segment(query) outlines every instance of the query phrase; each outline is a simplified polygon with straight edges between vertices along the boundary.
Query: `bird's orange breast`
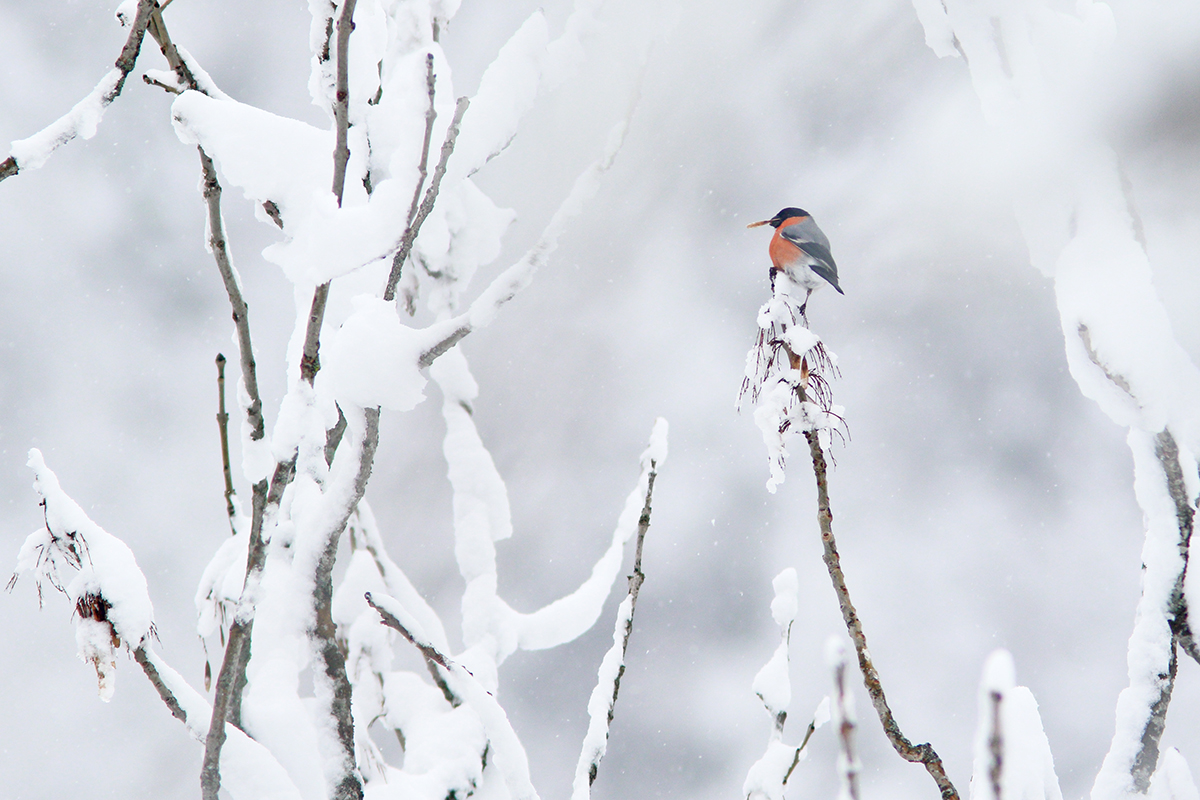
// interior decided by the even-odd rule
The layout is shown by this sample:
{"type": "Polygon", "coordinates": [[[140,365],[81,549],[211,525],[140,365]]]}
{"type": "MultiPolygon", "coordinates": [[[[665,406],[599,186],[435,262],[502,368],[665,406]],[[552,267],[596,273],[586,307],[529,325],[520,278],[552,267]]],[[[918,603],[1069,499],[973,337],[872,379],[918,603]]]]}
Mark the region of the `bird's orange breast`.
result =
{"type": "Polygon", "coordinates": [[[793,217],[783,221],[775,231],[769,246],[769,253],[773,266],[777,269],[784,269],[801,255],[802,251],[794,244],[781,236],[781,231],[784,227],[804,219],[803,217],[793,217]]]}

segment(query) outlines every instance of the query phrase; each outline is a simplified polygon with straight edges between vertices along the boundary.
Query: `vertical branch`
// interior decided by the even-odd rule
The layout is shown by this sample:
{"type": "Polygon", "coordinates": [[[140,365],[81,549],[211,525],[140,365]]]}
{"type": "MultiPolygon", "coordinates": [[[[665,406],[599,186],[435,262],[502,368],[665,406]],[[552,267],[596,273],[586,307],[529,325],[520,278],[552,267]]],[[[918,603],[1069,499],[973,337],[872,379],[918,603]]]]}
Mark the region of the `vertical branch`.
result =
{"type": "Polygon", "coordinates": [[[941,759],[929,743],[914,745],[903,734],[888,705],[879,676],[870,658],[862,626],[849,594],[832,530],[832,515],[828,493],[826,461],[816,431],[806,431],[805,435],[810,447],[818,493],[818,519],[824,551],[824,560],[835,590],[846,626],[854,645],[865,684],[885,733],[898,754],[907,761],[922,763],[936,783],[944,800],[958,800],[959,795],[946,774],[941,759]]]}
{"type": "Polygon", "coordinates": [[[233,501],[235,493],[232,483],[228,436],[228,416],[225,403],[225,357],[219,353],[216,359],[216,363],[218,371],[218,388],[219,402],[217,418],[219,427],[225,494],[227,513],[231,521],[231,527],[236,514],[236,510],[233,501]]]}
{"type": "MultiPolygon", "coordinates": [[[[250,658],[254,611],[252,594],[265,563],[266,549],[262,534],[269,492],[276,494],[276,504],[282,492],[284,478],[290,479],[289,471],[278,467],[271,483],[264,478],[253,485],[251,526],[243,591],[235,619],[230,629],[221,668],[217,680],[201,775],[202,797],[206,800],[218,800],[220,787],[220,755],[225,739],[225,722],[241,727],[241,700],[246,681],[246,671],[250,658]]],[[[198,147],[207,213],[208,246],[213,255],[227,293],[237,334],[243,385],[250,400],[245,412],[252,442],[260,441],[266,436],[248,316],[248,306],[243,295],[240,280],[229,253],[220,203],[222,191],[213,161],[202,148],[198,147]]],[[[159,8],[155,8],[148,29],[173,71],[188,88],[206,93],[170,38],[159,8]]]]}
{"type": "Polygon", "coordinates": [[[336,136],[332,190],[340,208],[342,204],[347,165],[349,158],[348,140],[349,112],[348,62],[349,40],[354,26],[352,20],[357,0],[344,0],[337,26],[337,48],[336,59],[337,79],[334,109],[336,136]]]}
{"type": "Polygon", "coordinates": [[[1003,702],[1004,696],[1000,691],[993,689],[988,696],[991,701],[992,728],[988,742],[988,749],[990,760],[988,774],[993,800],[1003,800],[1002,782],[1004,763],[1004,742],[1002,716],[1003,702]]]}
{"type": "Polygon", "coordinates": [[[311,633],[320,669],[331,693],[329,710],[335,726],[337,739],[341,747],[342,775],[334,790],[333,800],[361,800],[363,792],[356,765],[352,707],[352,688],[345,670],[345,657],[336,639],[336,627],[331,610],[333,593],[332,574],[339,542],[351,516],[362,498],[371,473],[378,441],[380,409],[365,409],[365,429],[359,455],[359,464],[350,496],[339,512],[338,520],[328,535],[316,572],[314,597],[315,625],[311,633]]]}
{"type": "Polygon", "coordinates": [[[835,639],[830,642],[830,659],[834,680],[834,720],[836,724],[839,753],[838,759],[842,780],[842,790],[841,797],[851,800],[859,800],[858,777],[860,765],[855,754],[854,737],[856,722],[852,699],[847,690],[845,678],[847,659],[841,642],[835,639]]]}
{"type": "MultiPolygon", "coordinates": [[[[337,75],[334,108],[336,136],[332,190],[337,200],[338,208],[342,206],[347,165],[349,158],[348,140],[349,118],[348,54],[349,48],[349,39],[354,27],[352,20],[357,0],[345,0],[337,23],[337,48],[336,61],[337,75]]],[[[301,378],[311,385],[320,368],[319,355],[319,340],[330,287],[328,281],[316,287],[310,309],[301,364],[301,378]]]]}
{"type": "Polygon", "coordinates": [[[425,127],[421,154],[418,168],[419,178],[414,190],[406,220],[406,226],[411,226],[417,211],[421,191],[424,187],[427,176],[428,159],[433,127],[437,115],[435,108],[435,76],[433,71],[434,59],[432,52],[426,55],[426,78],[427,94],[429,103],[425,114],[425,127]]]}

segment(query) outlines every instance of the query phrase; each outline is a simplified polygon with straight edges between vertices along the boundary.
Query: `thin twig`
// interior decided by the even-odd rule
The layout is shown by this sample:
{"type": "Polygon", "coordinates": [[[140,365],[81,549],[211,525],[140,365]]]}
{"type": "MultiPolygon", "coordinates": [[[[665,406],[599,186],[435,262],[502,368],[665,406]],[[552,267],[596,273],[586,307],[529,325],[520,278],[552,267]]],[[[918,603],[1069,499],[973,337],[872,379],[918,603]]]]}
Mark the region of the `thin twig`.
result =
{"type": "Polygon", "coordinates": [[[990,693],[992,720],[992,730],[989,737],[988,748],[991,761],[988,772],[993,800],[1003,800],[1003,786],[1002,782],[1004,762],[1004,742],[1002,714],[1004,695],[1000,692],[993,689],[990,693]]]}
{"type": "Polygon", "coordinates": [[[228,416],[225,403],[225,357],[220,352],[216,358],[216,363],[218,371],[218,390],[219,402],[217,418],[219,427],[223,472],[225,484],[225,498],[227,506],[227,513],[231,521],[231,527],[236,514],[236,510],[233,501],[235,491],[233,486],[229,452],[228,429],[228,416]]]}
{"type": "Polygon", "coordinates": [[[839,747],[839,757],[845,794],[852,800],[859,800],[858,775],[860,767],[855,754],[854,743],[855,720],[847,690],[845,678],[846,660],[839,643],[839,654],[837,662],[833,665],[835,689],[834,693],[835,717],[839,747]]]}
{"type": "MultiPolygon", "coordinates": [[[[271,484],[265,479],[258,481],[252,488],[252,512],[243,595],[236,618],[230,628],[221,668],[218,675],[201,776],[203,800],[217,800],[220,788],[220,753],[224,743],[226,721],[240,728],[241,698],[247,681],[246,669],[249,664],[254,614],[252,600],[246,593],[256,586],[265,563],[266,549],[262,534],[269,491],[276,489],[280,497],[283,489],[275,484],[290,472],[278,468],[271,484]]],[[[212,160],[202,148],[198,147],[203,179],[203,192],[208,214],[209,245],[226,289],[237,334],[243,385],[251,401],[245,411],[252,441],[261,441],[266,434],[258,386],[248,316],[248,306],[242,293],[240,281],[229,253],[220,204],[222,190],[212,160]]],[[[208,94],[171,40],[160,10],[155,8],[148,29],[172,69],[187,88],[208,94]]]]}
{"type": "MultiPolygon", "coordinates": [[[[131,30],[114,65],[115,69],[120,73],[116,82],[99,97],[101,113],[121,94],[128,74],[134,69],[152,13],[156,6],[155,0],[140,0],[131,26],[131,30]]],[[[77,137],[79,133],[78,126],[69,120],[75,109],[42,131],[61,126],[56,136],[51,149],[55,149],[77,137]]],[[[0,165],[0,181],[19,173],[21,166],[11,154],[0,165]]]]}
{"type": "Polygon", "coordinates": [[[817,727],[815,718],[809,724],[802,742],[796,747],[794,757],[792,762],[785,774],[781,783],[786,786],[789,779],[799,762],[802,752],[806,746],[817,727]]]}
{"type": "Polygon", "coordinates": [[[404,262],[407,260],[422,224],[431,212],[437,199],[441,181],[446,171],[448,159],[453,152],[463,116],[469,105],[469,98],[462,97],[457,100],[455,112],[442,145],[439,160],[422,201],[415,215],[407,226],[400,240],[384,292],[384,299],[389,301],[393,300],[404,262]]]}
{"type": "Polygon", "coordinates": [[[435,106],[435,92],[434,57],[432,53],[428,53],[426,57],[426,81],[429,104],[425,116],[425,128],[421,155],[418,168],[419,178],[414,190],[406,220],[406,226],[411,226],[417,211],[420,195],[427,177],[428,159],[434,122],[437,116],[435,106]]]}
{"type": "Polygon", "coordinates": [[[336,130],[336,142],[334,154],[333,190],[340,208],[342,204],[347,165],[349,158],[348,138],[349,120],[349,90],[348,63],[349,41],[353,26],[352,20],[357,0],[344,0],[337,26],[337,49],[336,58],[337,78],[334,111],[336,130]]]}
{"type": "Polygon", "coordinates": [[[941,759],[929,743],[914,745],[902,733],[888,705],[879,676],[870,658],[862,626],[851,600],[842,570],[832,527],[832,516],[828,493],[826,460],[816,431],[806,431],[805,435],[810,447],[818,493],[818,519],[824,551],[824,559],[835,590],[846,626],[854,645],[865,684],[885,733],[898,754],[907,761],[922,763],[936,783],[944,800],[958,800],[958,793],[946,774],[941,759]]]}
{"type": "Polygon", "coordinates": [[[366,592],[364,596],[366,601],[380,616],[383,623],[397,631],[409,642],[415,646],[427,660],[450,672],[453,668],[449,659],[428,642],[418,639],[391,613],[374,602],[370,592],[366,592]]]}

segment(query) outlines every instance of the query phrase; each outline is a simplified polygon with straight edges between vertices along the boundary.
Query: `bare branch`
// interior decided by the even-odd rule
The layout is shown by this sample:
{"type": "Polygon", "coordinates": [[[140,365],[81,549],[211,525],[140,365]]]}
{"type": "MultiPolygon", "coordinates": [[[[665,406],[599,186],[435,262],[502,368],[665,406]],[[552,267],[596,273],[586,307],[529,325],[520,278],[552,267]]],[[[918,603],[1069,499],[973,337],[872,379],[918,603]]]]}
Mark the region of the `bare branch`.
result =
{"type": "Polygon", "coordinates": [[[309,316],[300,367],[301,378],[311,385],[320,367],[319,350],[321,330],[331,282],[325,282],[315,288],[309,316]]]}
{"type": "Polygon", "coordinates": [[[806,431],[805,435],[810,447],[818,493],[818,519],[824,551],[824,559],[835,590],[846,626],[854,645],[865,684],[885,733],[898,754],[907,761],[922,763],[936,783],[944,800],[958,800],[958,793],[946,774],[941,759],[929,743],[914,745],[902,733],[888,705],[879,676],[870,658],[862,626],[849,594],[832,530],[832,516],[828,493],[826,460],[816,431],[806,431]]]}
{"type": "MultiPolygon", "coordinates": [[[[342,10],[337,23],[336,84],[336,94],[333,108],[335,117],[336,137],[332,190],[337,200],[338,207],[342,207],[346,171],[349,158],[348,140],[349,118],[349,86],[348,65],[349,39],[353,29],[352,19],[357,0],[343,0],[342,10]]],[[[300,368],[301,378],[311,385],[320,367],[319,355],[320,335],[331,283],[327,281],[316,287],[311,304],[300,368]]]]}
{"type": "Polygon", "coordinates": [[[228,416],[225,403],[225,357],[220,352],[216,358],[216,363],[218,371],[218,390],[219,402],[217,418],[219,427],[223,472],[225,484],[225,491],[224,495],[227,507],[227,514],[232,522],[236,515],[236,511],[233,501],[235,491],[232,482],[232,476],[230,462],[228,435],[228,416]]]}
{"type": "Polygon", "coordinates": [[[241,284],[228,249],[220,203],[222,190],[212,160],[202,149],[198,147],[203,176],[203,195],[207,206],[208,218],[209,246],[223,281],[230,304],[237,336],[243,384],[250,401],[246,409],[246,415],[250,430],[250,436],[253,441],[262,440],[265,434],[265,424],[257,380],[256,367],[248,317],[248,307],[241,290],[241,284]]]}
{"type": "Polygon", "coordinates": [[[336,64],[337,72],[336,95],[333,109],[335,118],[336,138],[334,157],[333,185],[332,190],[336,197],[340,208],[342,204],[345,178],[349,153],[348,145],[349,111],[348,61],[349,39],[354,27],[352,20],[357,0],[343,0],[343,4],[337,24],[337,45],[336,64]]]}
{"type": "Polygon", "coordinates": [[[135,649],[133,653],[135,660],[142,668],[145,674],[174,717],[186,725],[187,721],[186,713],[173,693],[162,679],[143,645],[135,649]]]}
{"type": "MultiPolygon", "coordinates": [[[[248,306],[242,293],[240,281],[229,253],[220,204],[222,190],[212,160],[202,148],[198,147],[208,219],[209,246],[226,289],[237,334],[243,385],[251,401],[245,411],[252,441],[262,440],[265,435],[265,423],[259,391],[248,317],[248,306]]],[[[216,800],[220,787],[220,753],[226,737],[225,722],[240,727],[241,696],[245,685],[253,622],[253,608],[243,601],[230,629],[221,668],[218,675],[201,776],[202,796],[207,800],[216,800]]],[[[246,589],[254,587],[264,565],[266,552],[262,534],[269,484],[264,478],[253,486],[250,536],[242,601],[247,600],[246,589]]],[[[171,40],[160,10],[155,9],[149,30],[172,69],[185,87],[208,94],[171,40]]],[[[227,490],[233,490],[226,460],[227,490]]]]}
{"type": "MultiPolygon", "coordinates": [[[[384,293],[384,300],[394,300],[396,287],[399,281],[403,265],[407,259],[422,225],[435,205],[441,181],[445,173],[449,157],[453,152],[463,117],[469,105],[469,98],[462,97],[457,100],[455,113],[448,129],[434,173],[419,208],[406,227],[395,255],[384,293]]],[[[432,124],[427,116],[427,128],[432,124]]]]}
{"type": "Polygon", "coordinates": [[[782,785],[786,786],[787,783],[799,762],[802,752],[818,726],[815,717],[809,724],[801,743],[796,748],[793,760],[782,780],[782,785]]]}
{"type": "MultiPolygon", "coordinates": [[[[156,7],[155,0],[139,0],[129,35],[114,65],[114,69],[107,74],[89,95],[65,115],[33,136],[13,145],[30,144],[37,152],[35,166],[39,166],[54,150],[81,135],[89,139],[105,110],[121,93],[128,75],[135,66],[151,15],[156,7]]],[[[0,181],[19,173],[22,168],[31,164],[21,164],[18,155],[9,155],[0,165],[0,181]]]]}

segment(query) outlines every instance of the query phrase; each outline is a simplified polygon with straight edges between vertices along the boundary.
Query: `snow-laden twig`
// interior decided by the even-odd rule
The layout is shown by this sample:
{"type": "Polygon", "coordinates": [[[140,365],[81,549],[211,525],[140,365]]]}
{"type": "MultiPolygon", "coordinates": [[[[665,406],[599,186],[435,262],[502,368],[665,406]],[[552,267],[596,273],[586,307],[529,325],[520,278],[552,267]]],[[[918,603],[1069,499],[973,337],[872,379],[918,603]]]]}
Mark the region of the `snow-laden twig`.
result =
{"type": "Polygon", "coordinates": [[[743,796],[749,800],[783,800],[784,788],[800,760],[808,754],[805,749],[814,731],[830,720],[830,701],[827,695],[819,704],[800,744],[796,746],[785,745],[782,738],[787,717],[787,707],[791,701],[791,684],[789,675],[791,627],[798,612],[798,578],[795,568],[787,568],[774,578],[773,586],[775,593],[771,606],[772,617],[781,630],[781,641],[768,661],[755,676],[751,687],[762,702],[772,722],[772,729],[766,750],[761,758],[751,767],[743,784],[743,796]]]}
{"type": "Polygon", "coordinates": [[[44,526],[27,537],[19,553],[17,568],[8,584],[11,589],[21,572],[33,571],[40,595],[43,580],[66,595],[72,603],[77,620],[76,637],[80,657],[95,667],[100,697],[107,703],[115,692],[116,656],[120,648],[136,649],[154,635],[153,612],[145,578],[131,551],[121,540],[102,529],[63,491],[54,472],[47,467],[40,450],[31,449],[28,464],[35,474],[34,487],[42,499],[44,526]]]}
{"type": "MultiPolygon", "coordinates": [[[[342,7],[337,22],[336,83],[333,107],[335,122],[335,147],[333,155],[333,167],[332,188],[338,207],[342,208],[347,166],[350,156],[348,142],[350,93],[349,88],[349,42],[353,27],[352,17],[358,0],[342,0],[342,7]]],[[[311,384],[320,368],[319,354],[320,338],[330,287],[330,281],[326,281],[315,287],[309,315],[300,366],[301,378],[311,384]]]]}
{"type": "MultiPolygon", "coordinates": [[[[469,98],[461,97],[457,101],[454,115],[441,148],[439,159],[428,187],[419,207],[413,216],[410,212],[410,217],[393,258],[391,270],[384,291],[384,299],[390,301],[394,299],[397,285],[401,276],[403,265],[411,252],[414,243],[425,220],[432,211],[438,195],[442,179],[446,172],[449,159],[454,151],[463,117],[469,105],[469,98]]],[[[424,181],[424,168],[428,155],[428,134],[423,145],[422,158],[421,180],[424,181]]],[[[427,132],[432,130],[432,116],[427,116],[427,132]]],[[[432,115],[432,93],[431,95],[430,115],[432,115]]],[[[420,183],[416,189],[419,193],[420,183]]]]}
{"type": "Polygon", "coordinates": [[[396,630],[427,657],[446,670],[453,689],[476,711],[485,726],[507,789],[515,800],[538,800],[538,795],[530,780],[527,756],[504,711],[495,698],[469,671],[434,648],[420,630],[418,623],[400,604],[390,597],[373,597],[369,592],[365,599],[379,614],[384,624],[396,630]]]}
{"type": "MultiPolygon", "coordinates": [[[[284,768],[268,749],[238,729],[227,725],[227,740],[224,763],[224,788],[234,800],[301,800],[302,796],[284,768]]],[[[134,651],[135,658],[173,715],[182,722],[196,741],[203,743],[208,739],[208,722],[212,715],[208,703],[182,677],[148,646],[143,646],[134,651]]]]}
{"type": "Polygon", "coordinates": [[[959,795],[946,773],[940,757],[929,743],[915,745],[903,734],[887,702],[882,684],[870,656],[862,626],[849,594],[832,529],[832,514],[828,491],[827,466],[817,431],[806,431],[805,436],[809,444],[818,494],[818,520],[824,552],[823,558],[832,581],[846,627],[855,648],[866,688],[885,732],[897,753],[906,760],[923,764],[937,785],[944,800],[957,800],[959,795]]]}
{"type": "MultiPolygon", "coordinates": [[[[112,69],[105,75],[88,96],[75,105],[67,114],[32,136],[12,143],[9,156],[0,164],[0,181],[17,174],[21,171],[40,168],[57,148],[78,137],[89,139],[94,135],[106,109],[120,95],[128,75],[134,68],[152,13],[157,7],[156,0],[139,0],[128,37],[112,69]]],[[[125,15],[117,15],[121,25],[128,24],[125,15]]]]}
{"type": "Polygon", "coordinates": [[[666,454],[667,422],[660,418],[656,423],[644,460],[649,462],[644,504],[639,516],[633,572],[628,578],[628,594],[619,607],[613,633],[613,644],[603,657],[598,673],[598,679],[588,702],[589,725],[582,744],[573,782],[572,800],[589,800],[591,785],[595,782],[599,765],[606,752],[609,733],[619,692],[639,592],[645,578],[641,569],[644,538],[650,524],[653,488],[659,466],[666,454]]]}
{"type": "Polygon", "coordinates": [[[498,275],[465,312],[430,327],[435,341],[420,357],[419,366],[426,368],[473,330],[489,324],[502,306],[529,284],[537,270],[546,264],[566,229],[567,223],[582,212],[584,205],[598,192],[600,179],[612,165],[624,141],[630,120],[629,116],[611,129],[604,153],[587,167],[577,178],[568,195],[560,205],[535,244],[521,259],[498,275]]]}

